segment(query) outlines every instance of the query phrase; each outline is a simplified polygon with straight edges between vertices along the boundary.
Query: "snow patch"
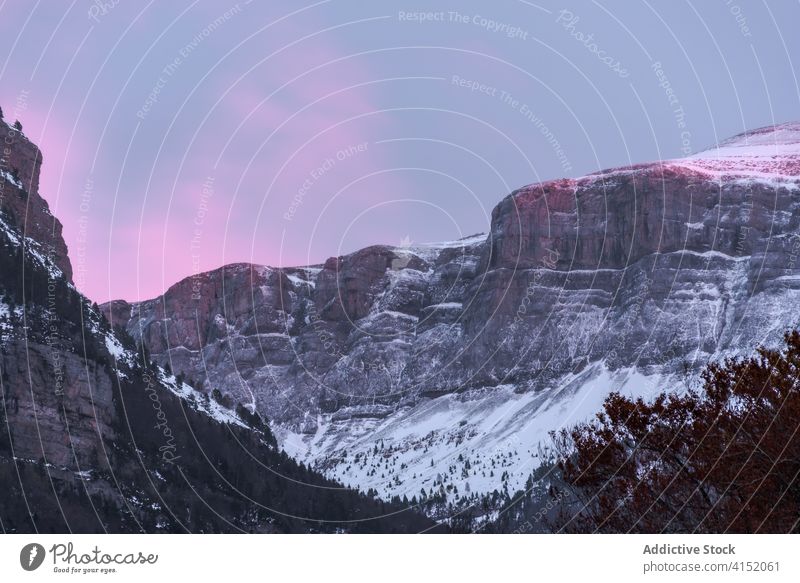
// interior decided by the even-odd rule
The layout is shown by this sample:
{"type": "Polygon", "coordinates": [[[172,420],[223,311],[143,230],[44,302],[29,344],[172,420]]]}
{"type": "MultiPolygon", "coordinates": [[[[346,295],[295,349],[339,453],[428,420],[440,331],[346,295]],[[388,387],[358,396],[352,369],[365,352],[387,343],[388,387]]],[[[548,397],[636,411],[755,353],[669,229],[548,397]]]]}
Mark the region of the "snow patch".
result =
{"type": "Polygon", "coordinates": [[[185,382],[179,383],[177,377],[166,373],[160,366],[158,369],[158,379],[161,383],[164,386],[174,394],[188,403],[194,409],[206,414],[220,423],[236,425],[245,428],[250,429],[234,412],[226,408],[185,382]]]}
{"type": "Polygon", "coordinates": [[[9,182],[16,187],[20,189],[24,189],[22,182],[14,177],[9,171],[0,169],[0,181],[5,182],[9,182]]]}

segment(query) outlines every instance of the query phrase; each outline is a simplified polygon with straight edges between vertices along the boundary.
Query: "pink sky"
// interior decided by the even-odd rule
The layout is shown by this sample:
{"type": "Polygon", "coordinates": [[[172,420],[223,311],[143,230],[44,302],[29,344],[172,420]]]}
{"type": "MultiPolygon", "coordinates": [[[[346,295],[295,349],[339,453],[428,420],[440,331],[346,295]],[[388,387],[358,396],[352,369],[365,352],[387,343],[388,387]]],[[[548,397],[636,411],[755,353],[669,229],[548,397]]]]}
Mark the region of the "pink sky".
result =
{"type": "MultiPolygon", "coordinates": [[[[151,298],[191,273],[241,261],[275,265],[311,264],[371,244],[448,240],[487,230],[492,207],[510,190],[535,181],[679,154],[683,145],[672,110],[650,66],[658,58],[687,112],[695,151],[743,129],[797,117],[798,99],[790,57],[797,54],[798,39],[776,35],[770,12],[753,9],[748,15],[751,26],[763,33],[745,43],[723,6],[704,7],[697,22],[665,5],[658,17],[644,7],[629,7],[613,16],[585,0],[573,6],[607,52],[624,59],[630,78],[615,76],[556,22],[556,14],[524,3],[443,2],[441,8],[515,24],[528,32],[527,39],[510,38],[475,24],[402,22],[395,8],[342,1],[322,2],[303,8],[292,2],[249,3],[183,2],[143,7],[124,2],[100,11],[100,4],[46,5],[14,0],[0,7],[0,103],[9,122],[18,117],[44,154],[40,191],[62,222],[79,288],[94,300],[151,298]],[[558,139],[570,163],[566,168],[542,130],[500,95],[504,92],[525,105],[558,139]],[[454,75],[496,91],[472,91],[453,82],[454,75]],[[692,46],[691,67],[678,46],[692,46]],[[628,32],[647,29],[645,44],[628,32]],[[722,90],[709,96],[703,81],[722,90]],[[764,75],[770,91],[752,81],[764,75]],[[736,59],[732,75],[724,66],[736,59]]],[[[776,22],[790,21],[774,7],[776,22]]]]}

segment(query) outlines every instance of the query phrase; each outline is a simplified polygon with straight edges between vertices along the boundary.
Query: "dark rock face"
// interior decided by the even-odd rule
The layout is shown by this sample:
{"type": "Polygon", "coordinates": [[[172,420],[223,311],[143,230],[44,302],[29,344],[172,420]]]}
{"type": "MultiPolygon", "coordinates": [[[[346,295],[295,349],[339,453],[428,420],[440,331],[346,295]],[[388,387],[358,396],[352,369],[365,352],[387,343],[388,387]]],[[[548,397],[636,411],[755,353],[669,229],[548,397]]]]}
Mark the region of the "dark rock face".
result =
{"type": "Polygon", "coordinates": [[[2,369],[9,378],[3,383],[6,414],[15,456],[27,460],[45,460],[56,467],[85,468],[108,470],[108,459],[104,452],[103,438],[113,441],[117,436],[112,427],[115,417],[112,395],[112,377],[105,369],[92,362],[88,363],[71,352],[59,353],[58,372],[52,366],[54,353],[49,346],[11,342],[0,356],[2,369]]]}
{"type": "Polygon", "coordinates": [[[50,212],[48,204],[39,194],[39,177],[42,160],[42,155],[38,147],[25,136],[4,121],[0,120],[0,195],[0,208],[10,215],[11,221],[19,226],[24,235],[38,242],[50,256],[68,280],[72,281],[72,270],[65,243],[62,236],[62,225],[50,212]]]}
{"type": "Polygon", "coordinates": [[[599,361],[612,370],[631,366],[645,374],[672,374],[687,366],[696,371],[710,359],[779,340],[785,329],[798,323],[794,307],[800,288],[797,255],[800,245],[800,124],[788,124],[737,136],[713,150],[685,159],[612,170],[581,178],[530,185],[511,194],[493,210],[490,235],[438,245],[401,248],[377,246],[329,260],[321,267],[275,269],[245,265],[230,266],[176,284],[160,298],[133,305],[117,302],[103,306],[108,318],[145,343],[158,361],[234,396],[299,432],[316,432],[318,415],[333,415],[335,419],[380,418],[438,395],[512,384],[518,392],[541,391],[599,361]]]}

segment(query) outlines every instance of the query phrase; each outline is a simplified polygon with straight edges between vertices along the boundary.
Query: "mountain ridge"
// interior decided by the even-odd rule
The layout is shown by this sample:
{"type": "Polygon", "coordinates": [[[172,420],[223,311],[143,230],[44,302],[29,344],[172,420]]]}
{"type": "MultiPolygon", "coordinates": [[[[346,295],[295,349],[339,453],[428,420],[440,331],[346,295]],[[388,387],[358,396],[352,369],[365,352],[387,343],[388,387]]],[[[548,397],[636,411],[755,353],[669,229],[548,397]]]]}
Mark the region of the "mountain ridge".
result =
{"type": "Polygon", "coordinates": [[[515,190],[494,207],[488,236],[421,249],[377,245],[327,260],[319,267],[281,268],[237,264],[180,281],[161,296],[144,302],[104,304],[106,316],[148,347],[156,360],[248,403],[274,420],[283,449],[346,483],[390,497],[452,486],[485,492],[521,486],[537,463],[537,448],[549,431],[592,415],[611,389],[646,394],[666,383],[679,386],[691,381],[707,362],[777,341],[796,322],[786,311],[800,291],[797,265],[790,260],[800,229],[797,197],[799,125],[795,122],[744,132],[692,157],[612,169],[578,178],[544,181],[515,190]],[[461,468],[456,477],[438,476],[441,465],[461,468]],[[191,297],[192,284],[199,286],[199,300],[191,297]],[[472,469],[463,477],[465,453],[472,469]]]}
{"type": "MultiPolygon", "coordinates": [[[[716,158],[709,155],[734,142],[741,146],[748,146],[747,142],[741,145],[741,141],[751,136],[774,135],[785,130],[792,140],[786,144],[776,141],[758,145],[775,146],[790,145],[794,146],[791,152],[794,157],[800,153],[800,121],[788,121],[744,131],[721,141],[716,145],[687,156],[678,158],[668,158],[655,162],[641,162],[594,171],[577,177],[549,179],[525,185],[514,190],[506,197],[511,197],[521,192],[552,183],[576,182],[587,179],[606,176],[616,173],[648,168],[654,165],[671,166],[682,166],[688,169],[695,169],[686,161],[694,159],[712,161],[716,158]]],[[[158,299],[185,280],[200,276],[207,276],[218,272],[223,269],[231,269],[237,266],[291,271],[296,270],[321,268],[325,262],[302,265],[278,266],[247,261],[236,261],[181,278],[168,286],[160,295],[140,300],[112,299],[100,305],[105,305],[124,302],[128,304],[142,303],[158,299]]],[[[374,247],[404,250],[405,246],[376,243],[343,255],[348,256],[374,247]]],[[[446,245],[447,241],[433,241],[416,245],[433,248],[446,245]]],[[[486,233],[475,233],[452,242],[470,239],[479,236],[486,236],[486,233]]],[[[800,168],[795,167],[791,169],[796,174],[785,174],[790,177],[798,175],[800,168]]],[[[719,161],[724,161],[725,156],[718,156],[719,161]]],[[[778,148],[774,154],[780,154],[782,149],[778,148]]],[[[703,172],[697,167],[698,172],[703,172]]],[[[410,243],[408,247],[413,247],[410,243]]]]}

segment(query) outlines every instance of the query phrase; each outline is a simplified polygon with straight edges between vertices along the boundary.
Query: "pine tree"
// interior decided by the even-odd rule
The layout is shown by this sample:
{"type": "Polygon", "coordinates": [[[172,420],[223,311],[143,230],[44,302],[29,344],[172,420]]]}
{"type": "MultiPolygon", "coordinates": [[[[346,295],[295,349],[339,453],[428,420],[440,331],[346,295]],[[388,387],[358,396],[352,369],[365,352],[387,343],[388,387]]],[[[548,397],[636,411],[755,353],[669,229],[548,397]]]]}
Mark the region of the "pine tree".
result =
{"type": "Polygon", "coordinates": [[[651,402],[610,394],[596,420],[555,436],[561,470],[568,486],[554,492],[555,498],[576,502],[575,511],[563,506],[557,525],[560,530],[583,532],[610,532],[787,533],[800,531],[800,492],[797,481],[800,465],[800,331],[786,334],[784,351],[759,349],[755,357],[709,365],[704,374],[702,391],[661,393],[651,402]]]}

